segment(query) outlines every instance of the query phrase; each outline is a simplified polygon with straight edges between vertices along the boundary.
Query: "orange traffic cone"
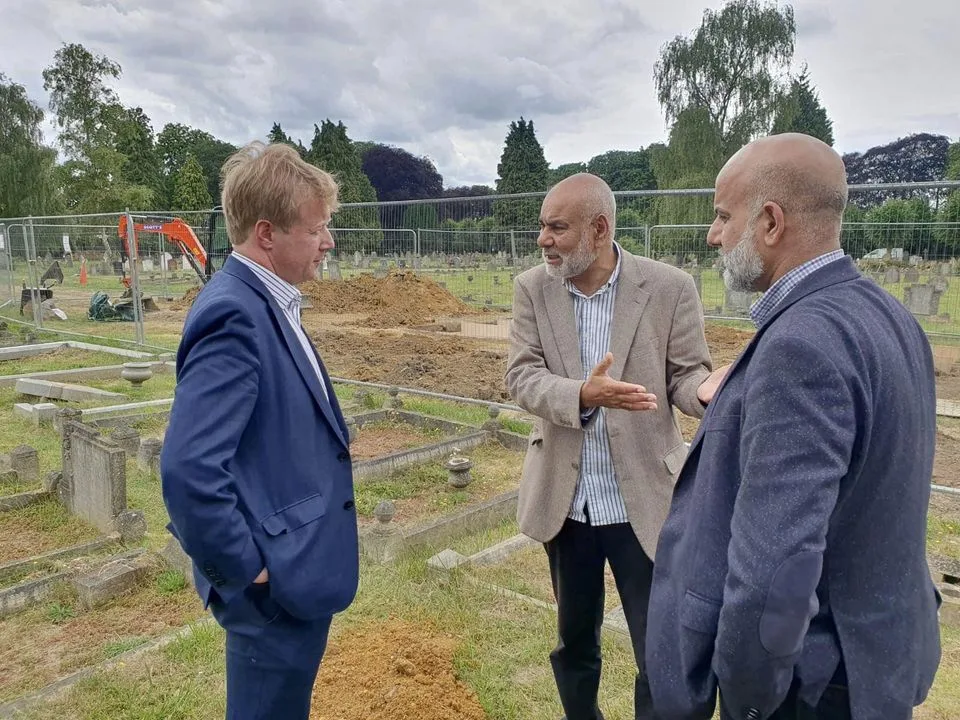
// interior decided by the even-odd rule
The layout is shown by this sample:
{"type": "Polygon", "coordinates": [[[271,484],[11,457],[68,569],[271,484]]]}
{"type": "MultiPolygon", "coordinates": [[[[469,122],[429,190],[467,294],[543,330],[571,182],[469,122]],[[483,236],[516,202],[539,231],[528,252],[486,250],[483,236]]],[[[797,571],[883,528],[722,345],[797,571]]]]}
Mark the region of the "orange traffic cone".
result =
{"type": "Polygon", "coordinates": [[[87,277],[86,262],[84,259],[81,263],[79,278],[80,285],[84,288],[87,284],[87,277]]]}

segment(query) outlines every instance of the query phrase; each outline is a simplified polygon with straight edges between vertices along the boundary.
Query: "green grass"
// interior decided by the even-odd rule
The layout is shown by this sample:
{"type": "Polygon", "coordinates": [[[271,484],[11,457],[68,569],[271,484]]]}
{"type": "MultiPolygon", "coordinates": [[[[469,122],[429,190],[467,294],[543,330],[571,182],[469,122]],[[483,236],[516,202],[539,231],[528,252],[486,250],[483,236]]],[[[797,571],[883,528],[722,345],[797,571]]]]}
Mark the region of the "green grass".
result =
{"type": "Polygon", "coordinates": [[[167,595],[179,592],[187,587],[187,582],[183,572],[176,570],[170,570],[159,573],[156,579],[157,590],[162,594],[167,595]]]}
{"type": "Polygon", "coordinates": [[[149,641],[149,639],[141,636],[136,636],[106,643],[103,647],[103,654],[105,658],[111,659],[142,645],[149,641]]]}
{"type": "Polygon", "coordinates": [[[38,372],[70,370],[80,368],[119,365],[131,359],[105,352],[84,350],[72,348],[62,348],[31,357],[13,360],[0,361],[0,375],[18,375],[38,372]]]}

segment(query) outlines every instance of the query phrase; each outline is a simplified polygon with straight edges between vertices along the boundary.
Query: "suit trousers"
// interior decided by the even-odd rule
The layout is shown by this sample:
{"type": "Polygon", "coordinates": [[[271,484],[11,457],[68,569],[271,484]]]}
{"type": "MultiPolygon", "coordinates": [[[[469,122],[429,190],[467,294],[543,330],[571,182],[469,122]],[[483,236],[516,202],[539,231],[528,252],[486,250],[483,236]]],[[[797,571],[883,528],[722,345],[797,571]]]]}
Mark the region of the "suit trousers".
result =
{"type": "Polygon", "coordinates": [[[216,619],[226,632],[226,683],[227,689],[226,720],[264,720],[282,718],[286,720],[308,720],[313,688],[327,641],[331,617],[306,622],[293,617],[270,598],[269,583],[250,586],[228,604],[213,599],[210,606],[216,619]]]}
{"type": "Polygon", "coordinates": [[[645,641],[648,606],[654,563],[647,557],[629,523],[596,526],[567,519],[557,536],[545,544],[558,611],[558,644],[550,657],[560,698],[567,720],[603,720],[597,701],[601,674],[601,626],[604,618],[605,562],[609,562],[624,610],[638,671],[635,681],[635,716],[637,720],[655,718],[645,668],[645,641]]]}

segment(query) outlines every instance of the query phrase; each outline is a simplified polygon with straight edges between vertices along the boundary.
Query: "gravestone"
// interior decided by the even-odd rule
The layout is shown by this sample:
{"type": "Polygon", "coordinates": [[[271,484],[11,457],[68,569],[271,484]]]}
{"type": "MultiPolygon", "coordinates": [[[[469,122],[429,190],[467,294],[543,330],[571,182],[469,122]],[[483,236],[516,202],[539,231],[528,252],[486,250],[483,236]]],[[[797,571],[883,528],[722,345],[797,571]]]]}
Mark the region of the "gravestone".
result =
{"type": "Polygon", "coordinates": [[[920,279],[920,273],[915,267],[911,267],[906,269],[904,273],[904,281],[908,283],[918,283],[920,279]]]}
{"type": "Polygon", "coordinates": [[[332,280],[341,280],[342,278],[339,261],[335,260],[328,260],[328,266],[329,278],[332,280]]]}
{"type": "Polygon", "coordinates": [[[417,271],[422,269],[422,259],[418,256],[413,258],[413,270],[417,271]]]}
{"type": "Polygon", "coordinates": [[[754,294],[752,293],[735,291],[725,288],[724,303],[724,311],[738,315],[748,315],[753,301],[754,294]]]}
{"type": "Polygon", "coordinates": [[[62,463],[63,475],[59,488],[59,495],[69,511],[108,534],[115,531],[114,519],[126,508],[126,455],[124,450],[111,440],[101,436],[97,430],[78,421],[79,412],[64,408],[58,415],[61,432],[62,463]]]}
{"type": "Polygon", "coordinates": [[[128,458],[135,458],[138,453],[140,445],[140,433],[134,428],[126,426],[120,426],[111,432],[111,439],[122,448],[126,453],[128,458]]]}
{"type": "Polygon", "coordinates": [[[886,270],[884,276],[883,282],[886,286],[886,284],[895,284],[900,282],[900,273],[898,268],[892,267],[886,270]]]}
{"type": "Polygon", "coordinates": [[[362,261],[363,257],[359,250],[356,250],[353,256],[353,266],[356,268],[360,266],[362,261]]]}
{"type": "Polygon", "coordinates": [[[938,314],[939,308],[939,304],[942,293],[937,291],[931,284],[917,284],[908,286],[905,290],[904,297],[904,304],[910,312],[915,315],[928,316],[934,316],[938,314]]]}
{"type": "Polygon", "coordinates": [[[933,278],[931,283],[935,291],[942,293],[946,292],[949,287],[949,281],[945,277],[939,276],[933,278]]]}
{"type": "Polygon", "coordinates": [[[140,510],[132,510],[128,509],[119,513],[114,520],[114,527],[116,532],[120,534],[122,542],[129,544],[134,544],[140,542],[146,535],[147,527],[144,513],[140,510]]]}
{"type": "Polygon", "coordinates": [[[137,465],[142,470],[150,472],[159,472],[159,460],[163,444],[161,440],[154,438],[144,438],[140,443],[137,455],[137,465]]]}
{"type": "Polygon", "coordinates": [[[40,479],[40,473],[39,460],[37,450],[27,445],[20,445],[12,450],[10,454],[10,466],[18,475],[20,480],[24,482],[33,482],[40,479]]]}

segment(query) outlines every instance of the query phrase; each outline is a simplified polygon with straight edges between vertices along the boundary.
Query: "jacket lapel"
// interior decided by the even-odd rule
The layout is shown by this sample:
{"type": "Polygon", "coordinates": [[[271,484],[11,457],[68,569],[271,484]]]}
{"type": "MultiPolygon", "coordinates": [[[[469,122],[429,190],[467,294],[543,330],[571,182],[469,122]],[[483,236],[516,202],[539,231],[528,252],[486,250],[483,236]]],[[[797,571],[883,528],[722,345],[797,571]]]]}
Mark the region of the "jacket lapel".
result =
{"type": "Polygon", "coordinates": [[[543,294],[548,317],[554,340],[563,363],[566,377],[580,379],[584,378],[580,355],[580,350],[573,297],[560,279],[545,275],[543,294]]]}
{"type": "MultiPolygon", "coordinates": [[[[348,444],[333,409],[331,400],[325,395],[320,379],[306,355],[300,342],[289,322],[273,298],[269,296],[268,304],[281,330],[282,335],[300,373],[309,388],[314,399],[345,448],[348,444]]],[[[316,352],[311,343],[311,352],[316,352]]]]}
{"type": "Polygon", "coordinates": [[[643,275],[634,257],[621,248],[621,269],[617,283],[611,331],[611,340],[610,351],[615,358],[608,374],[617,381],[621,378],[627,357],[633,344],[641,316],[650,298],[650,294],[642,288],[643,275]]]}
{"type": "MultiPolygon", "coordinates": [[[[348,448],[348,444],[342,423],[338,420],[332,404],[335,400],[332,394],[332,387],[325,383],[331,395],[329,401],[323,390],[321,383],[293,329],[274,298],[255,275],[241,262],[229,256],[221,271],[234,275],[256,291],[265,300],[270,311],[273,315],[286,345],[304,381],[307,385],[313,398],[343,446],[348,448]]],[[[319,367],[324,368],[317,355],[319,367]]],[[[315,351],[311,342],[311,351],[315,351]]]]}

